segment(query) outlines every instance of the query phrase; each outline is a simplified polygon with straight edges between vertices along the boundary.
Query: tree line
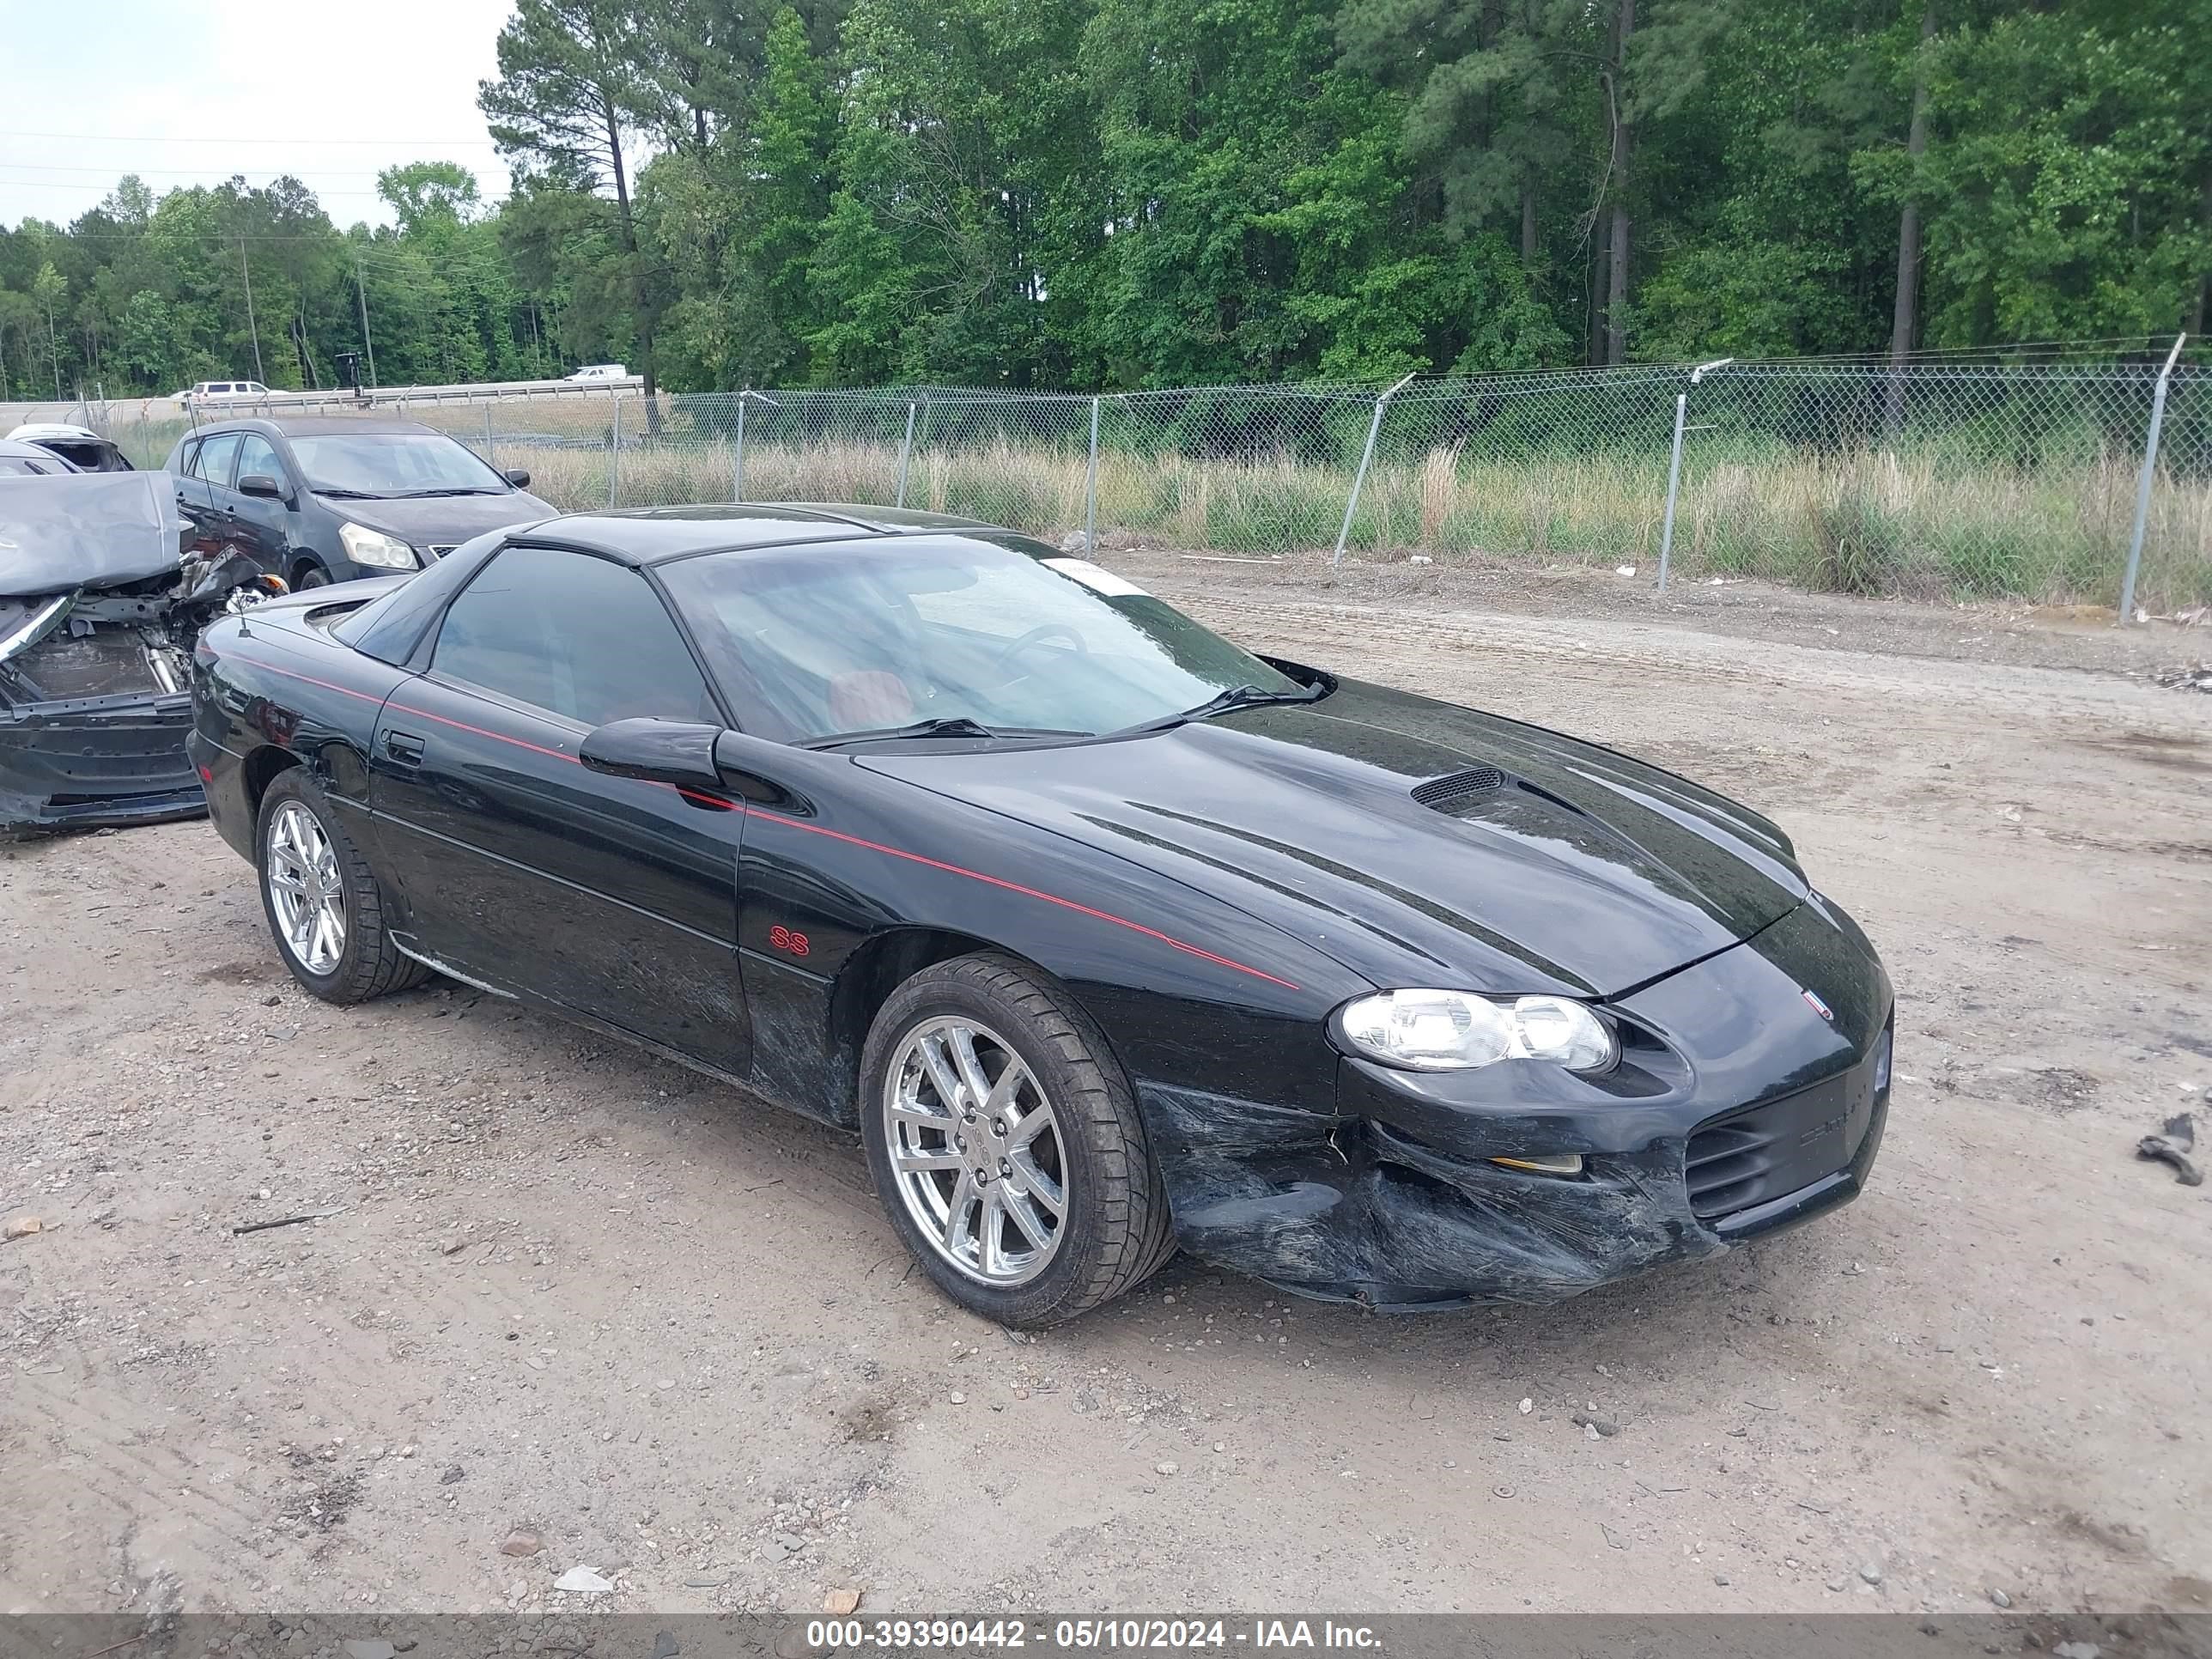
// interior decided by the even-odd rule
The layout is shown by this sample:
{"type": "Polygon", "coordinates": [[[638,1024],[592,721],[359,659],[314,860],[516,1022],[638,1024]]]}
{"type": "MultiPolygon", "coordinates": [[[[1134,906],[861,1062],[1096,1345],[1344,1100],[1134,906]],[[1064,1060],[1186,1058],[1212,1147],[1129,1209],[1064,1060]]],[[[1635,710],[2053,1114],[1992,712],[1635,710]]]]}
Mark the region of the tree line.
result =
{"type": "Polygon", "coordinates": [[[296,180],[152,192],[134,177],[67,228],[33,220],[0,232],[0,397],[168,390],[202,377],[331,386],[340,352],[372,350],[381,384],[522,378],[617,359],[670,390],[903,381],[1111,388],[1732,356],[1790,356],[2147,337],[2203,326],[2212,281],[2212,0],[519,0],[480,100],[514,184],[493,207],[463,168],[426,161],[380,175],[392,222],[341,230],[296,180]]]}

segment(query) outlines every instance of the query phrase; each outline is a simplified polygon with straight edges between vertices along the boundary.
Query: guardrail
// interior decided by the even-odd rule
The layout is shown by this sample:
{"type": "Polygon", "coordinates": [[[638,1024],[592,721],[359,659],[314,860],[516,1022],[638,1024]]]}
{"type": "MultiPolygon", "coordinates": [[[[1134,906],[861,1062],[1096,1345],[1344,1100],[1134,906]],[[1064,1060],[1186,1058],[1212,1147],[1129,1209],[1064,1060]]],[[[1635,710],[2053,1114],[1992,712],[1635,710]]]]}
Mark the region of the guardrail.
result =
{"type": "Polygon", "coordinates": [[[27,423],[57,422],[101,428],[112,417],[141,418],[193,409],[204,417],[273,412],[422,405],[435,407],[512,401],[596,399],[608,402],[641,391],[642,377],[633,375],[617,380],[574,381],[567,380],[271,392],[266,398],[227,398],[186,400],[173,396],[109,399],[93,398],[52,402],[0,404],[0,432],[27,423]]]}

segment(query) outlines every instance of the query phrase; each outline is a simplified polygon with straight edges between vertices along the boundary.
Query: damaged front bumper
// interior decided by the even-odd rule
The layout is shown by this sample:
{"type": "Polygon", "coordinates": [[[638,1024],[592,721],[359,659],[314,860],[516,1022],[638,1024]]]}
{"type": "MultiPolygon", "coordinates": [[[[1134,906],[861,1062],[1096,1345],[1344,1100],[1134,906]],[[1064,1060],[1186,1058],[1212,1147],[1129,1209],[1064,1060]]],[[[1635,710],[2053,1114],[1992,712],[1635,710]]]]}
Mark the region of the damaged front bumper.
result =
{"type": "Polygon", "coordinates": [[[0,648],[0,834],[142,823],[198,815],[204,808],[200,779],[184,750],[191,720],[187,661],[167,631],[169,607],[163,597],[117,595],[11,602],[0,648]]]}
{"type": "Polygon", "coordinates": [[[1893,997],[1879,960],[1850,920],[1817,896],[1756,937],[1607,1004],[1623,1038],[1620,1066],[1590,1079],[1535,1062],[1507,1062],[1471,1072],[1414,1073],[1346,1058],[1334,1117],[1140,1083],[1138,1091],[1184,1249],[1302,1295],[1398,1310],[1562,1300],[1668,1261],[1706,1256],[1845,1203],[1860,1191],[1880,1145],[1887,1105],[1893,997]],[[1495,1158],[1579,1158],[1578,1173],[1556,1176],[1504,1166],[1495,1158]]]}
{"type": "Polygon", "coordinates": [[[0,710],[0,833],[138,824],[198,816],[205,810],[200,779],[184,751],[191,719],[189,695],[92,698],[0,710]]]}

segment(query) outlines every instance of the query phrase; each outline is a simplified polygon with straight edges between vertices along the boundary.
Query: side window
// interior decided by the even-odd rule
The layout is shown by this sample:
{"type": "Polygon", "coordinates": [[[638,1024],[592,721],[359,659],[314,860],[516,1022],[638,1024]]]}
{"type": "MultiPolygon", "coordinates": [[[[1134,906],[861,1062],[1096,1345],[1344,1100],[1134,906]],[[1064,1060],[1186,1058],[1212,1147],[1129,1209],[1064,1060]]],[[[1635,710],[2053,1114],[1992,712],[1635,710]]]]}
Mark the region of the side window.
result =
{"type": "Polygon", "coordinates": [[[640,572],[584,554],[519,545],[500,551],[447,609],[434,651],[435,671],[590,726],[631,717],[719,720],[714,705],[687,648],[657,593],[640,572]]]}
{"type": "Polygon", "coordinates": [[[198,469],[200,444],[196,439],[186,442],[180,455],[177,472],[179,477],[198,477],[198,469]]]}
{"type": "Polygon", "coordinates": [[[228,486],[233,476],[233,466],[240,436],[235,432],[222,434],[204,440],[195,463],[197,476],[216,485],[228,486]]]}
{"type": "Polygon", "coordinates": [[[281,486],[287,483],[287,471],[271,445],[258,433],[243,434],[236,462],[236,476],[241,479],[251,474],[260,474],[275,479],[281,486]]]}

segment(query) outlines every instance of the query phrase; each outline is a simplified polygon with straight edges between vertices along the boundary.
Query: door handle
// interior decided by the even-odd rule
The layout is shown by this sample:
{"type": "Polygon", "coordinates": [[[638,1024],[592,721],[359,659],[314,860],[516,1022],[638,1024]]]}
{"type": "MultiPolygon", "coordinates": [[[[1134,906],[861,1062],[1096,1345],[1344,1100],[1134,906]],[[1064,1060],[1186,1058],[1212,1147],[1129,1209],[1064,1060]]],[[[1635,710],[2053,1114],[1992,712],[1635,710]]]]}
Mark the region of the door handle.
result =
{"type": "Polygon", "coordinates": [[[420,764],[423,757],[425,742],[421,737],[397,731],[388,730],[385,736],[385,750],[388,757],[398,763],[412,766],[420,764]]]}

